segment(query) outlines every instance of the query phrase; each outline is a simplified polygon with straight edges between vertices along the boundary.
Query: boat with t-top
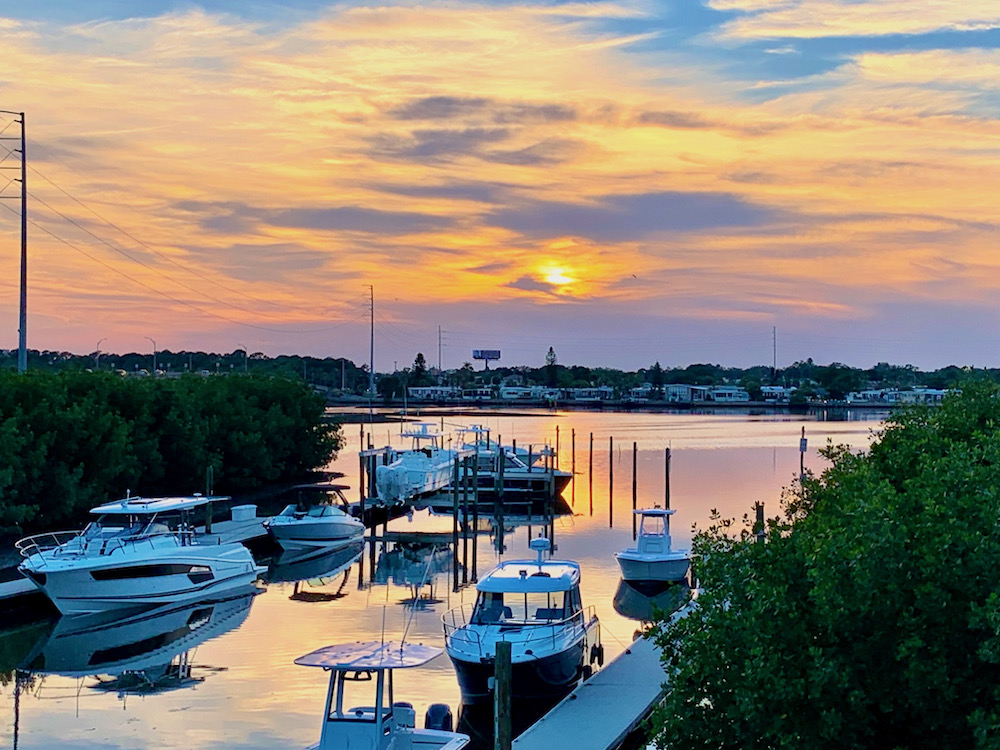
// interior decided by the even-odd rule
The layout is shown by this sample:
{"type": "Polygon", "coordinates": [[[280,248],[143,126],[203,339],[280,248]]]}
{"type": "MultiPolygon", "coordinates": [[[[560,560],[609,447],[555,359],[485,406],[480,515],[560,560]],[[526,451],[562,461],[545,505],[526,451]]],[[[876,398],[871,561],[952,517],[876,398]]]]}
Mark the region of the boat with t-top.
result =
{"type": "Polygon", "coordinates": [[[240,543],[199,544],[190,513],[212,502],[229,498],[195,495],[187,497],[142,498],[132,496],[91,509],[95,519],[80,532],[51,532],[27,537],[15,543],[24,558],[18,569],[45,593],[62,614],[78,614],[117,609],[149,607],[210,597],[228,589],[252,583],[265,568],[257,566],[249,550],[240,543]]]}
{"type": "Polygon", "coordinates": [[[432,704],[427,711],[424,728],[416,728],[416,714],[411,704],[395,700],[393,674],[395,670],[420,667],[440,655],[442,649],[414,643],[377,641],[337,644],[324,647],[295,659],[297,665],[322,668],[330,674],[319,744],[311,745],[310,750],[459,750],[469,743],[469,736],[452,731],[451,710],[445,704],[432,704]],[[347,701],[357,699],[352,691],[365,689],[364,704],[353,708],[347,701]]]}
{"type": "Polygon", "coordinates": [[[516,500],[525,500],[559,496],[572,479],[572,473],[556,468],[556,451],[549,445],[539,447],[529,446],[501,445],[490,437],[490,430],[482,425],[475,424],[457,429],[458,439],[462,451],[475,451],[476,461],[476,482],[479,496],[493,497],[501,488],[505,498],[516,500]]]}
{"type": "Polygon", "coordinates": [[[543,560],[543,554],[552,548],[547,537],[531,539],[530,546],[537,554],[537,560],[515,560],[503,562],[478,581],[476,602],[469,612],[464,605],[451,610],[443,616],[446,650],[455,668],[464,704],[473,704],[491,699],[490,678],[494,676],[494,662],[497,642],[507,641],[511,643],[512,693],[517,699],[554,702],[565,695],[603,663],[599,621],[592,607],[583,608],[580,591],[580,566],[573,561],[543,560]]]}
{"type": "Polygon", "coordinates": [[[387,464],[378,466],[375,474],[378,499],[385,501],[403,501],[437,492],[449,486],[457,452],[443,447],[443,435],[436,431],[433,423],[416,422],[402,436],[411,440],[411,449],[397,453],[394,459],[387,464]]]}
{"type": "Polygon", "coordinates": [[[686,578],[690,565],[690,551],[686,549],[673,549],[670,533],[670,516],[676,512],[672,509],[655,507],[648,509],[637,509],[632,512],[640,517],[636,546],[615,553],[624,581],[680,581],[686,578]]]}

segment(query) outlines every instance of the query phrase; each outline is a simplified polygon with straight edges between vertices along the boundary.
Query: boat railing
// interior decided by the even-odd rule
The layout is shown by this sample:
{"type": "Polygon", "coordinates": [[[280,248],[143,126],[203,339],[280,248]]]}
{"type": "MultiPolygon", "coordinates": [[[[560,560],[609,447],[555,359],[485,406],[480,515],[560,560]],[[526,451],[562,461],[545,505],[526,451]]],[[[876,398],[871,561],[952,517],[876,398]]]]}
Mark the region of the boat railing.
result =
{"type": "Polygon", "coordinates": [[[78,556],[107,555],[128,550],[135,550],[147,544],[154,549],[156,545],[155,539],[165,537],[176,537],[182,546],[194,544],[194,532],[189,528],[172,530],[164,525],[161,529],[145,529],[141,534],[87,538],[78,531],[45,532],[18,540],[14,545],[25,559],[33,555],[51,551],[58,555],[74,555],[78,556]]]}
{"type": "Polygon", "coordinates": [[[29,557],[34,554],[47,551],[61,547],[79,536],[81,532],[77,531],[64,531],[46,532],[26,537],[15,542],[15,546],[23,557],[29,557]]]}
{"type": "Polygon", "coordinates": [[[483,647],[501,640],[514,641],[528,648],[535,644],[545,643],[555,645],[568,629],[586,630],[596,617],[594,606],[589,606],[564,619],[544,619],[540,618],[526,619],[503,618],[496,622],[478,623],[486,626],[481,630],[467,627],[471,622],[471,605],[461,605],[445,613],[442,617],[446,647],[462,644],[469,650],[476,650],[481,657],[491,654],[492,650],[483,647]]]}

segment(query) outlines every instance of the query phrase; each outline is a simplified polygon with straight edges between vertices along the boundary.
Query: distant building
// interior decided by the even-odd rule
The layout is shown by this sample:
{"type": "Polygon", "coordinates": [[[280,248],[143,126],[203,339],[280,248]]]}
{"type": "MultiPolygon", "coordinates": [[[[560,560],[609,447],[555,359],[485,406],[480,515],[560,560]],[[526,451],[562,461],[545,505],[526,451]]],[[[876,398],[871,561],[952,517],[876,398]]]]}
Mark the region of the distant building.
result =
{"type": "Polygon", "coordinates": [[[409,399],[416,401],[443,401],[461,398],[462,392],[460,388],[452,386],[421,386],[417,387],[408,387],[407,392],[409,399]]]}
{"type": "Polygon", "coordinates": [[[723,403],[746,402],[750,401],[750,395],[742,386],[714,386],[708,390],[708,400],[723,403]]]}

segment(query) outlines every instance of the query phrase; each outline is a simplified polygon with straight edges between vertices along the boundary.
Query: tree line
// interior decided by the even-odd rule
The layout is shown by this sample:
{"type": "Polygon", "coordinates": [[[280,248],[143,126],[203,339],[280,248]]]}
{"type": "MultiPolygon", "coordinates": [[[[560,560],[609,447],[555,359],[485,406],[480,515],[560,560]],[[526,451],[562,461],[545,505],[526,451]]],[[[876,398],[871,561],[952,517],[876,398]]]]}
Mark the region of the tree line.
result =
{"type": "MultiPolygon", "coordinates": [[[[953,365],[925,372],[912,365],[895,365],[882,361],[869,368],[856,368],[836,361],[822,366],[811,358],[780,368],[759,365],[743,368],[704,363],[666,367],[657,362],[634,371],[560,364],[553,347],[549,347],[539,367],[517,366],[477,370],[467,361],[457,368],[441,372],[428,366],[424,355],[418,351],[411,366],[375,376],[377,392],[385,398],[401,397],[406,387],[441,384],[468,387],[517,384],[567,388],[610,386],[621,396],[647,383],[655,387],[673,383],[704,386],[739,385],[746,389],[754,400],[759,400],[763,385],[780,385],[798,388],[798,398],[805,401],[818,395],[840,400],[849,392],[870,388],[903,388],[922,387],[944,389],[955,387],[968,378],[972,369],[953,365]]],[[[175,373],[193,373],[205,375],[240,374],[271,375],[300,380],[333,395],[364,395],[369,387],[369,368],[342,357],[321,358],[295,355],[270,356],[238,349],[228,353],[214,353],[164,350],[157,352],[155,369],[152,353],[115,354],[96,352],[85,355],[54,351],[28,350],[28,369],[49,372],[72,370],[105,371],[134,376],[153,374],[154,369],[175,373]]],[[[16,369],[17,351],[0,349],[0,370],[16,369]]],[[[1000,368],[974,371],[1000,383],[1000,368]]]]}
{"type": "Polygon", "coordinates": [[[300,380],[262,376],[215,378],[185,376],[178,378],[123,378],[116,374],[70,370],[62,372],[29,371],[22,375],[0,370],[0,531],[47,530],[78,522],[90,508],[127,494],[155,496],[205,491],[206,472],[211,468],[215,492],[234,493],[297,478],[328,464],[343,444],[340,426],[323,421],[325,400],[300,380]]]}

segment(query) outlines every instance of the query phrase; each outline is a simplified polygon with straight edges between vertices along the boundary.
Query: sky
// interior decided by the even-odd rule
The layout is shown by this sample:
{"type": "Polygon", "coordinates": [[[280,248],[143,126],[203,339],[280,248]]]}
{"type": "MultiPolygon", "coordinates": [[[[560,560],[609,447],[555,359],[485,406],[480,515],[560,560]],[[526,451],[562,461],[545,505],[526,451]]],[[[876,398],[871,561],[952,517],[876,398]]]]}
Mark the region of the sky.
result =
{"type": "MultiPolygon", "coordinates": [[[[543,366],[550,345],[561,363],[629,369],[707,362],[739,367],[806,360],[868,368],[881,361],[929,370],[949,365],[1000,367],[1000,261],[995,204],[1000,181],[1000,0],[699,0],[600,2],[399,2],[99,0],[0,0],[0,111],[25,112],[29,225],[28,347],[78,353],[183,350],[369,358],[372,306],[376,371],[410,366],[419,351],[431,366],[458,367],[477,349],[501,349],[501,365],[543,366]]],[[[0,171],[0,348],[17,348],[20,238],[19,140],[1,140],[0,171]]],[[[17,115],[0,114],[0,138],[21,137],[17,115]]]]}

